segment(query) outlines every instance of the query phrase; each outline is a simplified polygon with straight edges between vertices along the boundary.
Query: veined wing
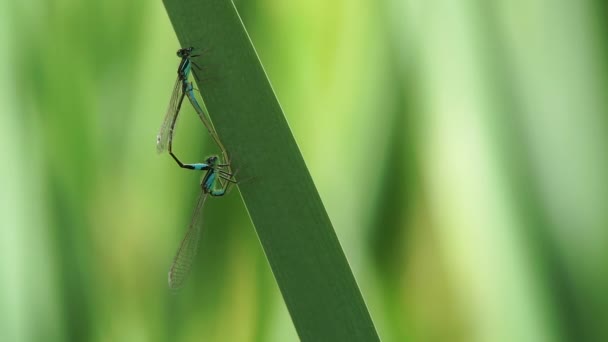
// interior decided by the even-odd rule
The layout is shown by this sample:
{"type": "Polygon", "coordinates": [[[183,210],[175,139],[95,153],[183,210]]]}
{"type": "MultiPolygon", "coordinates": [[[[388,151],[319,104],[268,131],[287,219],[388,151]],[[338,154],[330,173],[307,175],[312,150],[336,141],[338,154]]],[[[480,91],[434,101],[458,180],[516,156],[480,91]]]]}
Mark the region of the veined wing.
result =
{"type": "Polygon", "coordinates": [[[201,190],[196,206],[194,210],[192,219],[187,232],[180,244],[178,251],[169,269],[168,278],[169,288],[176,289],[181,287],[188,276],[190,272],[192,264],[197,253],[201,229],[203,206],[208,194],[201,190]]]}
{"type": "Polygon", "coordinates": [[[186,95],[188,97],[189,101],[194,108],[199,117],[211,135],[215,137],[215,130],[209,120],[204,111],[197,100],[191,83],[187,88],[186,95]]]}
{"type": "Polygon", "coordinates": [[[178,77],[175,83],[168,108],[158,134],[156,144],[157,152],[161,153],[165,151],[173,138],[173,133],[184,96],[184,94],[181,80],[178,77]]]}
{"type": "Polygon", "coordinates": [[[227,152],[209,119],[197,100],[191,82],[189,85],[185,86],[186,90],[185,92],[191,104],[194,108],[196,112],[214,141],[220,149],[222,153],[222,157],[224,162],[228,164],[230,163],[229,158],[227,152]]]}

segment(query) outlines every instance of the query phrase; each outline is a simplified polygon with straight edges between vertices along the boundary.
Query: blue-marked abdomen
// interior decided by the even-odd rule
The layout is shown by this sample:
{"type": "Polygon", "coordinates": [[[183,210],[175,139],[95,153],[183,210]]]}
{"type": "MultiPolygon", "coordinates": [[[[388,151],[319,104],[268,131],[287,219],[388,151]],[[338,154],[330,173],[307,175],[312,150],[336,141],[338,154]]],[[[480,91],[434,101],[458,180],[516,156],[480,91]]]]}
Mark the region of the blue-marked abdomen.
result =
{"type": "Polygon", "coordinates": [[[209,167],[209,165],[204,163],[197,163],[193,164],[186,164],[189,165],[195,170],[207,170],[209,167]]]}

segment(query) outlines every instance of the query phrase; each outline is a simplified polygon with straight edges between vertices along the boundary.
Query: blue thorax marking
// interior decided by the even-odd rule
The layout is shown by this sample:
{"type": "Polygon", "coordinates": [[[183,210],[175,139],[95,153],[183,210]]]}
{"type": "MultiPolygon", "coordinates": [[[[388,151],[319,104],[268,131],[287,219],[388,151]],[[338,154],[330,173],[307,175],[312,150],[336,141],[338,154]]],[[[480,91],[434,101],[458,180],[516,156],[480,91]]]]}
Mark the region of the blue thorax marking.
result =
{"type": "Polygon", "coordinates": [[[189,55],[182,57],[182,62],[181,60],[180,65],[178,68],[178,76],[182,82],[186,82],[191,71],[191,67],[192,63],[189,57],[189,55]]]}
{"type": "Polygon", "coordinates": [[[209,192],[211,190],[216,179],[217,174],[216,174],[215,170],[211,170],[206,176],[204,180],[204,187],[206,190],[206,192],[209,192]]]}
{"type": "Polygon", "coordinates": [[[187,80],[188,77],[191,71],[191,63],[189,59],[186,59],[183,66],[181,70],[181,75],[183,79],[183,80],[187,80]]]}
{"type": "Polygon", "coordinates": [[[180,64],[177,70],[178,76],[178,77],[182,78],[183,75],[187,76],[187,73],[185,72],[188,68],[190,63],[190,59],[189,61],[188,57],[184,56],[180,62],[180,64]]]}

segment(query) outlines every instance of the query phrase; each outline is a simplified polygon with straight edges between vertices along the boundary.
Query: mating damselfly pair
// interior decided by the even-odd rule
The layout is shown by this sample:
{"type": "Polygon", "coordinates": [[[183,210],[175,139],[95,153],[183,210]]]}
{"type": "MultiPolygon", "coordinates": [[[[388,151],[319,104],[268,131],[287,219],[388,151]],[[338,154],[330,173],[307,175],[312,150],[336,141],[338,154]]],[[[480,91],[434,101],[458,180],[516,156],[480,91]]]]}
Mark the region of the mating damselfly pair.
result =
{"type": "Polygon", "coordinates": [[[226,150],[220,140],[210,120],[196,98],[195,89],[190,78],[191,74],[198,79],[196,72],[191,67],[195,67],[199,72],[202,68],[192,59],[201,55],[194,53],[194,46],[177,50],[177,56],[182,59],[177,70],[177,78],[173,90],[169,106],[157,137],[157,152],[161,153],[167,150],[176,163],[182,168],[193,170],[206,171],[200,183],[201,190],[187,231],[181,243],[170,267],[168,275],[169,287],[174,288],[181,287],[189,274],[193,261],[198,249],[198,243],[200,236],[204,203],[208,196],[223,196],[227,191],[230,185],[236,183],[230,167],[230,161],[226,150]],[[222,160],[216,155],[206,158],[205,163],[184,164],[173,151],[173,140],[177,121],[184,98],[186,96],[221,152],[222,160]]]}

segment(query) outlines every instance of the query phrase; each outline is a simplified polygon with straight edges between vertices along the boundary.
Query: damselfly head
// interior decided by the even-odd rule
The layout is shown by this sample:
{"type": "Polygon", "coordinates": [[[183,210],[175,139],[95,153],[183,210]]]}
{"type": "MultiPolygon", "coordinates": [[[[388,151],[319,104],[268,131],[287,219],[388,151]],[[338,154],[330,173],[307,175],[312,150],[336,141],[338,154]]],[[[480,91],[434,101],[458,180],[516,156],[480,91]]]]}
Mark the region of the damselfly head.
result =
{"type": "Polygon", "coordinates": [[[181,58],[187,57],[190,55],[194,48],[193,47],[190,47],[186,48],[182,48],[178,50],[177,51],[177,56],[181,58]]]}
{"type": "Polygon", "coordinates": [[[218,159],[218,157],[214,155],[215,156],[211,156],[206,159],[206,164],[211,165],[209,166],[214,166],[216,163],[218,159]]]}

